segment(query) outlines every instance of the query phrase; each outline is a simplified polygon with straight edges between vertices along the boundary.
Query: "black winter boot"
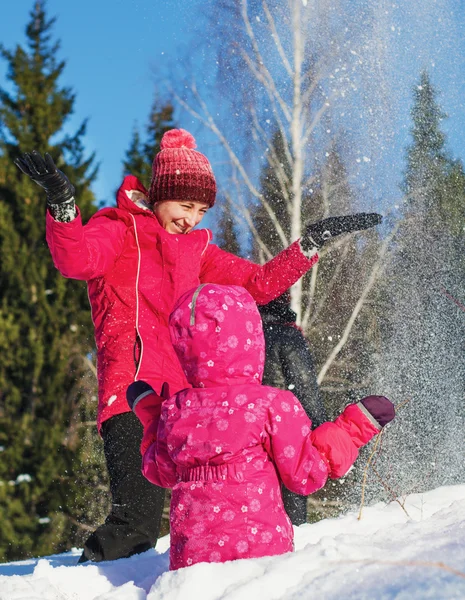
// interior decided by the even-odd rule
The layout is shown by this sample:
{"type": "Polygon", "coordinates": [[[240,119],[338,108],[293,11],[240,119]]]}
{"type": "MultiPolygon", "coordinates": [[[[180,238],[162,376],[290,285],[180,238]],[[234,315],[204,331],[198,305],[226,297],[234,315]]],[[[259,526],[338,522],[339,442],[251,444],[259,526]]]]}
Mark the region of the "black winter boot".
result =
{"type": "Polygon", "coordinates": [[[93,532],[86,541],[79,564],[87,561],[98,562],[125,558],[143,552],[155,546],[159,534],[164,503],[165,490],[148,482],[141,473],[141,457],[139,448],[142,436],[142,427],[138,419],[131,411],[112,417],[103,423],[102,430],[105,456],[110,479],[110,489],[112,497],[112,509],[104,523],[93,532]]]}

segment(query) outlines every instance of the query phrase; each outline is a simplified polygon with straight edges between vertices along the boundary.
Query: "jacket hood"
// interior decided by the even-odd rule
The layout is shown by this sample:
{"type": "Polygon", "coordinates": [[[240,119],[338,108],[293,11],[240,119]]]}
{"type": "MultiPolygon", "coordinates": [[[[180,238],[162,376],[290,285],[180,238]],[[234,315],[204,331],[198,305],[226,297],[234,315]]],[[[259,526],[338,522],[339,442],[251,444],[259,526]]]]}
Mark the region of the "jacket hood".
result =
{"type": "Polygon", "coordinates": [[[117,206],[130,212],[137,212],[145,210],[150,210],[150,204],[148,201],[148,192],[138,178],[133,175],[127,175],[124,179],[116,195],[117,206]]]}
{"type": "Polygon", "coordinates": [[[261,384],[265,355],[265,345],[261,319],[256,305],[250,294],[243,287],[212,284],[203,284],[197,288],[186,292],[177,302],[171,314],[169,323],[171,339],[176,352],[188,381],[193,387],[208,387],[249,383],[261,384]]]}

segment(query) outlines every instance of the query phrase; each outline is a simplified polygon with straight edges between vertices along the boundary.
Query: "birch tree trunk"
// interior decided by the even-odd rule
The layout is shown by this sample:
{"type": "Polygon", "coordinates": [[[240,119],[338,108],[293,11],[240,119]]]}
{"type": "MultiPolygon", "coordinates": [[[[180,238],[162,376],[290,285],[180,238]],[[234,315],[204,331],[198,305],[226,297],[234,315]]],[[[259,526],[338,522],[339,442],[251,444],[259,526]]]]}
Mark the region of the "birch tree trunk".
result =
{"type": "MultiPolygon", "coordinates": [[[[350,93],[352,83],[348,74],[360,60],[355,39],[348,50],[345,15],[338,24],[336,14],[344,15],[344,0],[318,3],[295,0],[238,0],[225,2],[216,0],[211,11],[211,31],[222,41],[218,58],[223,114],[210,108],[195,80],[185,84],[190,93],[176,94],[179,104],[204,125],[220,143],[231,166],[231,177],[228,185],[234,184],[235,194],[226,189],[225,194],[252,242],[252,256],[259,261],[268,260],[292,242],[300,238],[305,224],[326,216],[359,210],[356,196],[348,190],[347,177],[341,157],[344,153],[338,146],[338,131],[331,123],[335,120],[334,103],[350,93]]],[[[331,242],[322,254],[320,264],[291,288],[291,306],[297,315],[297,321],[309,336],[321,369],[320,382],[327,381],[338,368],[337,362],[356,328],[357,317],[363,310],[371,290],[375,287],[380,266],[376,259],[362,267],[363,280],[369,282],[364,288],[353,262],[358,249],[346,239],[331,242]],[[328,349],[327,342],[332,340],[334,344],[328,349]]],[[[366,237],[366,244],[376,244],[376,238],[366,237]]],[[[334,375],[334,381],[344,381],[344,376],[334,375]]]]}
{"type": "MultiPolygon", "coordinates": [[[[302,72],[304,45],[301,28],[301,16],[302,4],[296,1],[291,4],[292,13],[293,45],[294,54],[292,119],[290,125],[290,132],[292,143],[293,164],[292,177],[291,241],[300,238],[302,227],[302,189],[304,174],[304,163],[303,132],[302,79],[302,72]]],[[[291,306],[297,315],[297,324],[301,324],[302,302],[302,281],[301,279],[291,288],[291,306]]]]}

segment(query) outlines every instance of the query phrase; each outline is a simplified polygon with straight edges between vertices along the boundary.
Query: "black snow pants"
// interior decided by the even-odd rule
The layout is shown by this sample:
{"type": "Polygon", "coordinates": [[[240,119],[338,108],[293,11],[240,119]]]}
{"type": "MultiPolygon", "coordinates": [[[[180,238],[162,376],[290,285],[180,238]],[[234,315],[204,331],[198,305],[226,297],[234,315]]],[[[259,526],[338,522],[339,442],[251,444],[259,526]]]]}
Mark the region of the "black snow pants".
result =
{"type": "Polygon", "coordinates": [[[141,473],[141,457],[139,449],[143,431],[140,422],[132,412],[115,415],[103,423],[101,432],[104,444],[104,451],[109,474],[112,503],[111,511],[104,523],[91,534],[85,543],[83,553],[79,562],[92,561],[97,562],[128,557],[145,551],[154,546],[159,535],[165,495],[165,490],[148,482],[141,473]]]}
{"type": "Polygon", "coordinates": [[[307,522],[307,497],[299,495],[290,491],[284,486],[282,486],[282,497],[285,510],[291,521],[294,526],[298,526],[307,522]]]}

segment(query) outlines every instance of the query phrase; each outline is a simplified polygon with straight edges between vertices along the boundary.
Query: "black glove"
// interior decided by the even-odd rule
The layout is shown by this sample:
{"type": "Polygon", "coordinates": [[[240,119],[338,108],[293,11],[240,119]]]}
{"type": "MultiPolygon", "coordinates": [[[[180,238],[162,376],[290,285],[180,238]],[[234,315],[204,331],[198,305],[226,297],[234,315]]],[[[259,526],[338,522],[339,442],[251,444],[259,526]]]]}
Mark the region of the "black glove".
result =
{"type": "Polygon", "coordinates": [[[43,158],[36,150],[30,153],[25,153],[14,161],[17,167],[46,191],[48,204],[61,204],[73,198],[75,193],[75,189],[66,176],[59,170],[56,167],[51,156],[46,152],[43,158]]]}
{"type": "Polygon", "coordinates": [[[153,389],[149,384],[142,380],[131,383],[128,388],[127,387],[126,396],[127,402],[131,410],[133,410],[134,405],[137,405],[138,401],[150,394],[155,393],[153,389]]]}
{"type": "Polygon", "coordinates": [[[313,248],[317,249],[321,248],[328,239],[343,234],[370,228],[382,222],[382,216],[376,213],[358,213],[358,214],[336,217],[330,217],[312,224],[308,224],[300,241],[303,250],[307,251],[313,248]]]}
{"type": "Polygon", "coordinates": [[[134,406],[142,399],[146,396],[150,394],[154,394],[158,397],[164,400],[168,399],[170,396],[169,389],[169,385],[167,382],[163,383],[161,393],[160,395],[156,394],[153,388],[146,381],[139,380],[130,384],[126,392],[126,396],[127,402],[131,410],[134,410],[134,406]]]}

